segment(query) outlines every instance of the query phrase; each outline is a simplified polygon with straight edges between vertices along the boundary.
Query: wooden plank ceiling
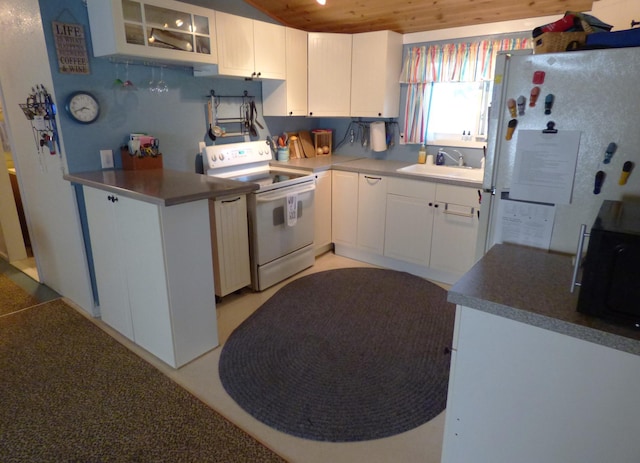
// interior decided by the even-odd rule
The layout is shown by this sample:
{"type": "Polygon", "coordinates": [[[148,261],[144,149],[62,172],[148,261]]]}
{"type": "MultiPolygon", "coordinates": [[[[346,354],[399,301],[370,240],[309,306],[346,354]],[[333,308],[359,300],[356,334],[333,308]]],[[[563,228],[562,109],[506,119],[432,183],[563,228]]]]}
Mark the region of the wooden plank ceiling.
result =
{"type": "Polygon", "coordinates": [[[567,11],[591,12],[593,0],[326,0],[326,6],[321,6],[314,0],[244,0],[249,4],[281,23],[288,26],[312,32],[327,32],[354,33],[381,30],[391,30],[402,33],[426,31],[511,20],[563,14],[567,11]]]}

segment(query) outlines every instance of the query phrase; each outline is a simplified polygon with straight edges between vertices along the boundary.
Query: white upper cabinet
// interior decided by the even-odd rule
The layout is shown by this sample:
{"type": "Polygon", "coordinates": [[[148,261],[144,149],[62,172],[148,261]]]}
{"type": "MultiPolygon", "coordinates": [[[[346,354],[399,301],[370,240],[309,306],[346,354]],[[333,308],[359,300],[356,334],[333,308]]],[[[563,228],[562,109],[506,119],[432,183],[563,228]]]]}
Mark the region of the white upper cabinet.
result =
{"type": "Polygon", "coordinates": [[[217,47],[215,41],[215,14],[212,10],[170,0],[151,0],[143,1],[121,0],[87,0],[88,15],[94,56],[113,56],[137,59],[148,59],[161,62],[191,65],[196,68],[217,63],[217,47]]]}
{"type": "Polygon", "coordinates": [[[290,28],[285,28],[286,46],[285,56],[286,64],[286,81],[267,80],[263,82],[263,116],[307,116],[307,57],[308,53],[307,44],[307,32],[290,28]]]}
{"type": "Polygon", "coordinates": [[[250,78],[275,79],[284,80],[286,76],[285,55],[285,27],[225,13],[216,12],[216,33],[218,45],[218,70],[220,75],[250,78]]]}
{"type": "Polygon", "coordinates": [[[379,31],[356,34],[353,35],[351,79],[351,117],[398,117],[399,113],[400,86],[399,80],[402,64],[402,35],[391,31],[379,31]]]}
{"type": "Polygon", "coordinates": [[[315,117],[350,117],[351,88],[351,77],[352,35],[348,34],[322,33],[309,33],[308,38],[308,115],[315,117]]]}

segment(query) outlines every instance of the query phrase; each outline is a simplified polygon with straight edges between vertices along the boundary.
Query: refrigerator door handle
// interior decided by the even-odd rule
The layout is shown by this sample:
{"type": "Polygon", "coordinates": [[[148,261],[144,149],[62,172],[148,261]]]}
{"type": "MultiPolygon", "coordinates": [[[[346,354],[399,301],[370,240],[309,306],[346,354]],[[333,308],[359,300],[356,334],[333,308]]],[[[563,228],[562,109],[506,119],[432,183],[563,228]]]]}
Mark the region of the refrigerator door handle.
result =
{"type": "Polygon", "coordinates": [[[585,238],[589,237],[591,234],[586,232],[586,224],[581,224],[576,255],[571,283],[570,292],[573,293],[576,286],[581,286],[581,282],[577,282],[577,277],[581,261],[585,238]]]}

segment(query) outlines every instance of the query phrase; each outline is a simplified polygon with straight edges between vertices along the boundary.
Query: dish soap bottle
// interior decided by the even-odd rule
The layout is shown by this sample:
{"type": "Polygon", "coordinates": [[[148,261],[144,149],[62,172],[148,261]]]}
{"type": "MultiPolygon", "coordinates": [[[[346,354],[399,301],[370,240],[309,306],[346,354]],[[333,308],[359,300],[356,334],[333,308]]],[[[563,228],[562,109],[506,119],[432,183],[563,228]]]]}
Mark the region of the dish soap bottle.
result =
{"type": "Polygon", "coordinates": [[[436,165],[444,165],[445,163],[444,155],[443,151],[444,151],[442,147],[438,152],[436,156],[436,165]]]}
{"type": "Polygon", "coordinates": [[[426,158],[427,154],[426,153],[426,149],[425,145],[422,145],[419,150],[418,155],[418,163],[421,164],[425,164],[426,162],[426,158]]]}

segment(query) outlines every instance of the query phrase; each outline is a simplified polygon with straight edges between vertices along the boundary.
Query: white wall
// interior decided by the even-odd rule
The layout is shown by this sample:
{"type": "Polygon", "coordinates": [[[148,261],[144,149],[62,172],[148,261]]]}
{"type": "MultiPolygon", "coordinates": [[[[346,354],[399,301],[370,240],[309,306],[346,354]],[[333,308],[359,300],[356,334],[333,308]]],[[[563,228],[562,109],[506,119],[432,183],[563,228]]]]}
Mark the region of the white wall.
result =
{"type": "Polygon", "coordinates": [[[27,216],[32,244],[41,281],[89,312],[93,312],[93,301],[74,193],[71,185],[62,178],[65,161],[60,155],[51,155],[46,151],[41,153],[36,145],[31,125],[19,108],[36,84],[42,84],[55,97],[40,14],[38,0],[2,0],[0,6],[0,86],[3,90],[5,117],[12,136],[14,159],[23,190],[22,197],[27,216]]]}
{"type": "MultiPolygon", "coordinates": [[[[10,179],[6,166],[6,158],[11,154],[5,152],[1,143],[0,145],[0,154],[3,156],[0,160],[0,198],[3,198],[0,202],[0,256],[11,262],[27,258],[27,255],[20,226],[16,204],[14,200],[10,179]]],[[[0,86],[0,122],[4,122],[4,114],[2,98],[2,90],[0,86]]]]}

